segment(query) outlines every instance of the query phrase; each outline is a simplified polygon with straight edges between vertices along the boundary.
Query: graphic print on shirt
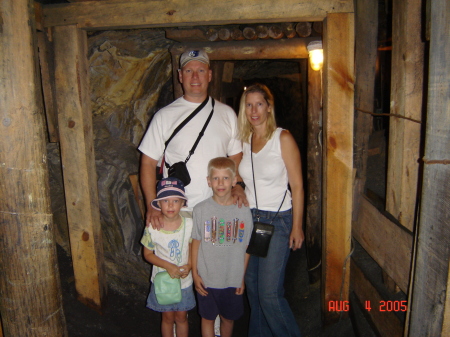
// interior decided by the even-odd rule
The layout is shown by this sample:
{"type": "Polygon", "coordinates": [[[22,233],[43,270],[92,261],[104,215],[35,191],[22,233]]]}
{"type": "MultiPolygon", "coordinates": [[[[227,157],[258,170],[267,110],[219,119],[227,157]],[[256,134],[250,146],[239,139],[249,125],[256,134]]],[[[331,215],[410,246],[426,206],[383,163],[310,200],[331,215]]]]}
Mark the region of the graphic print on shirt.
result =
{"type": "Polygon", "coordinates": [[[180,244],[177,239],[172,239],[168,244],[168,246],[170,254],[170,258],[171,262],[175,262],[175,264],[179,264],[181,263],[182,253],[180,249],[179,248],[180,244]]]}
{"type": "Polygon", "coordinates": [[[239,221],[239,219],[235,218],[229,221],[222,218],[218,219],[218,218],[214,216],[209,220],[204,221],[204,242],[210,242],[214,245],[225,246],[229,246],[233,244],[238,240],[239,242],[243,242],[244,238],[245,230],[245,226],[244,221],[239,221]]]}

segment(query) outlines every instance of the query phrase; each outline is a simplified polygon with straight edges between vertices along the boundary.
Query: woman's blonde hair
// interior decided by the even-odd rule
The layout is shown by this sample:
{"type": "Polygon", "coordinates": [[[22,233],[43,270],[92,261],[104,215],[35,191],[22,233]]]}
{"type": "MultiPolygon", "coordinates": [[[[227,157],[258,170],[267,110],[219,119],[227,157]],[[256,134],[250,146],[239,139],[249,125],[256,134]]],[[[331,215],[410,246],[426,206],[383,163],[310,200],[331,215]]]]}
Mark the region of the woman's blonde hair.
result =
{"type": "Polygon", "coordinates": [[[251,93],[260,93],[269,105],[269,110],[267,120],[267,124],[265,138],[268,141],[272,136],[277,127],[275,117],[274,99],[273,95],[267,86],[257,83],[248,87],[244,92],[241,97],[239,110],[238,121],[239,139],[243,142],[249,143],[251,134],[253,133],[253,127],[247,119],[245,111],[245,103],[247,95],[251,93]]]}

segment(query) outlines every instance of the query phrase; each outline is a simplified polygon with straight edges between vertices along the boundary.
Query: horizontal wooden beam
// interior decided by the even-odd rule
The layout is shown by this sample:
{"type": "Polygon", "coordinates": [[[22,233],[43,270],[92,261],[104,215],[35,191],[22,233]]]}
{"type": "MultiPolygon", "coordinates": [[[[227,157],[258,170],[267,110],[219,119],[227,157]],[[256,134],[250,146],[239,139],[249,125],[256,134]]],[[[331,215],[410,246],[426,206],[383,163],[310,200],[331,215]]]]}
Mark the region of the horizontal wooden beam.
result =
{"type": "Polygon", "coordinates": [[[109,0],[107,1],[97,1],[77,2],[64,4],[48,5],[44,6],[45,27],[76,24],[79,28],[92,30],[101,29],[167,27],[205,25],[217,25],[227,23],[233,23],[237,24],[262,22],[321,21],[330,13],[353,12],[353,0],[317,0],[313,2],[309,0],[290,0],[278,1],[275,6],[273,1],[250,0],[243,2],[239,0],[219,1],[221,0],[199,1],[194,2],[187,0],[156,1],[140,0],[109,0]]]}
{"type": "Polygon", "coordinates": [[[308,58],[307,46],[311,41],[320,40],[320,38],[313,38],[308,38],[284,39],[280,40],[228,41],[210,43],[212,42],[203,43],[198,42],[173,46],[171,50],[172,55],[180,55],[189,48],[203,48],[208,54],[210,60],[242,60],[265,59],[293,59],[308,58]]]}
{"type": "Polygon", "coordinates": [[[409,284],[413,239],[413,235],[391,221],[373,206],[368,199],[362,196],[358,219],[353,225],[352,230],[352,234],[369,254],[380,266],[399,286],[407,294],[409,284]]]}

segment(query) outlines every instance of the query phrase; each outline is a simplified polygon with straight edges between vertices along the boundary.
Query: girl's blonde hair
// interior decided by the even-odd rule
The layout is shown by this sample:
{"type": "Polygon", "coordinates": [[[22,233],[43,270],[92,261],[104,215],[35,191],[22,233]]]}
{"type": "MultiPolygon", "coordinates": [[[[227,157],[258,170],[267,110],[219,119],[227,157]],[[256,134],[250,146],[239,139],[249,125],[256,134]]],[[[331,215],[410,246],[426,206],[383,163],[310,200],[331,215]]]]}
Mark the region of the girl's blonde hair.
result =
{"type": "Polygon", "coordinates": [[[249,143],[251,134],[253,133],[253,127],[247,119],[245,111],[245,103],[247,95],[251,93],[260,93],[269,105],[269,110],[267,120],[267,124],[265,138],[268,141],[272,136],[277,127],[275,117],[274,99],[273,95],[267,86],[257,83],[250,86],[246,89],[242,95],[240,102],[239,112],[238,119],[238,125],[239,139],[243,142],[249,143]]]}
{"type": "Polygon", "coordinates": [[[208,172],[208,177],[211,177],[212,170],[215,169],[219,169],[217,170],[224,169],[228,169],[231,173],[233,179],[236,175],[236,167],[235,162],[231,159],[227,157],[218,157],[214,158],[209,161],[207,170],[208,172]]]}

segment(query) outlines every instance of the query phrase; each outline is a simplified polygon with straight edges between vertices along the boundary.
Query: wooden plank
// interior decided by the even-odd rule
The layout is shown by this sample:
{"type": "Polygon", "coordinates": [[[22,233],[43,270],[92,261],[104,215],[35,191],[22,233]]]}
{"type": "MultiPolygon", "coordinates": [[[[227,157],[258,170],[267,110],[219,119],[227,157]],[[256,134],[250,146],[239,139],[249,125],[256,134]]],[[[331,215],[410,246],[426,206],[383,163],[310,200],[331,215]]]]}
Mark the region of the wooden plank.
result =
{"type": "Polygon", "coordinates": [[[178,73],[179,65],[179,58],[181,54],[174,53],[172,50],[170,50],[172,62],[172,78],[173,90],[174,100],[182,96],[183,96],[183,89],[181,84],[179,80],[179,71],[178,73]]]}
{"type": "Polygon", "coordinates": [[[38,68],[35,17],[33,2],[24,0],[7,0],[1,2],[0,29],[0,175],[0,304],[2,327],[5,336],[67,336],[59,274],[49,189],[45,125],[38,68]]]}
{"type": "MultiPolygon", "coordinates": [[[[422,41],[421,12],[422,4],[421,0],[404,1],[400,0],[393,0],[393,26],[391,92],[391,106],[390,113],[412,118],[416,120],[421,120],[423,103],[424,45],[422,41]]],[[[416,205],[421,137],[421,124],[400,118],[391,117],[389,128],[388,171],[387,175],[386,210],[392,214],[399,222],[412,232],[414,228],[414,218],[416,205]]]]}
{"type": "Polygon", "coordinates": [[[327,303],[331,300],[348,300],[350,266],[348,256],[350,252],[351,236],[352,192],[353,148],[354,82],[354,15],[350,13],[329,14],[324,21],[324,57],[325,61],[324,70],[324,111],[323,115],[324,131],[323,202],[322,265],[322,291],[323,311],[325,322],[339,321],[340,313],[327,311],[327,303]]]}
{"type": "Polygon", "coordinates": [[[351,269],[351,288],[352,288],[365,311],[365,314],[370,317],[370,319],[375,326],[379,335],[383,337],[399,337],[403,335],[403,325],[400,320],[393,311],[387,311],[385,306],[380,307],[380,303],[384,300],[352,258],[351,269]],[[366,303],[369,303],[371,310],[367,310],[366,303]]]}
{"type": "Polygon", "coordinates": [[[37,35],[38,40],[39,56],[41,78],[43,95],[44,97],[45,111],[47,126],[48,137],[50,142],[58,142],[59,140],[56,110],[56,103],[54,99],[54,92],[55,88],[54,77],[54,71],[53,56],[51,52],[50,42],[48,41],[46,33],[42,32],[38,32],[37,35]]]}
{"type": "Polygon", "coordinates": [[[416,262],[412,290],[412,303],[410,331],[412,336],[448,336],[450,314],[449,295],[450,228],[449,224],[450,214],[450,194],[449,190],[450,172],[450,61],[448,57],[450,53],[450,7],[447,0],[437,0],[431,2],[431,30],[429,60],[429,73],[426,135],[425,144],[424,172],[418,230],[416,262]]]}
{"type": "Polygon", "coordinates": [[[90,96],[87,57],[87,41],[86,32],[80,30],[75,26],[54,27],[55,69],[56,95],[60,136],[61,160],[63,167],[63,173],[67,214],[76,288],[79,300],[94,309],[101,310],[107,287],[104,271],[104,262],[95,163],[93,137],[92,114],[90,106],[90,96]]]}
{"type": "Polygon", "coordinates": [[[354,224],[352,230],[352,234],[369,254],[380,266],[395,282],[406,294],[408,291],[409,280],[413,239],[412,235],[399,226],[395,224],[374,207],[366,197],[362,197],[358,219],[354,224]]]}
{"type": "Polygon", "coordinates": [[[213,76],[208,88],[209,94],[211,96],[217,100],[222,101],[222,103],[224,103],[221,96],[222,90],[222,78],[223,74],[224,62],[222,61],[211,61],[210,65],[211,71],[212,69],[213,76]]]}
{"type": "Polygon", "coordinates": [[[172,47],[170,51],[175,55],[180,55],[186,50],[190,48],[203,48],[208,54],[210,60],[243,60],[266,59],[291,59],[308,58],[307,45],[311,42],[321,40],[315,36],[310,38],[286,39],[281,40],[231,41],[224,42],[206,43],[194,42],[187,44],[182,44],[172,47]]]}
{"type": "Polygon", "coordinates": [[[110,0],[108,1],[94,1],[44,6],[45,25],[48,27],[62,25],[76,25],[83,29],[103,29],[165,27],[183,26],[216,25],[227,23],[243,24],[241,23],[301,21],[322,21],[327,13],[348,12],[353,12],[353,0],[317,0],[313,2],[306,0],[286,0],[279,2],[275,6],[272,1],[249,0],[245,2],[238,0],[221,1],[217,0],[203,1],[198,1],[194,4],[188,0],[155,1],[141,0],[110,0]]]}
{"type": "MultiPolygon", "coordinates": [[[[377,54],[378,20],[378,2],[370,0],[358,0],[355,10],[356,29],[355,44],[355,71],[356,75],[355,92],[355,107],[367,111],[373,111],[374,107],[375,69],[377,54]]],[[[359,197],[363,195],[366,180],[367,160],[369,152],[368,144],[369,142],[369,137],[372,132],[373,118],[371,115],[355,110],[355,123],[354,166],[356,170],[353,211],[353,220],[357,220],[357,213],[359,209],[359,197]]]]}
{"type": "Polygon", "coordinates": [[[224,65],[223,73],[222,77],[222,81],[226,83],[232,83],[233,78],[234,66],[234,62],[225,62],[224,65]]]}
{"type": "Polygon", "coordinates": [[[446,297],[445,310],[444,315],[442,332],[441,336],[450,336],[450,286],[450,267],[449,269],[447,281],[446,297]]]}
{"type": "Polygon", "coordinates": [[[307,142],[308,146],[307,151],[307,174],[306,195],[306,213],[305,236],[305,242],[307,253],[308,272],[310,283],[314,283],[320,279],[320,266],[322,259],[322,189],[322,159],[323,159],[322,146],[322,73],[311,69],[308,62],[304,62],[309,66],[302,68],[302,76],[307,72],[307,81],[301,81],[308,83],[307,98],[307,142]]]}
{"type": "Polygon", "coordinates": [[[166,34],[166,38],[169,39],[180,42],[195,41],[208,41],[208,39],[204,31],[200,29],[196,28],[194,29],[167,29],[165,30],[166,34]]]}

